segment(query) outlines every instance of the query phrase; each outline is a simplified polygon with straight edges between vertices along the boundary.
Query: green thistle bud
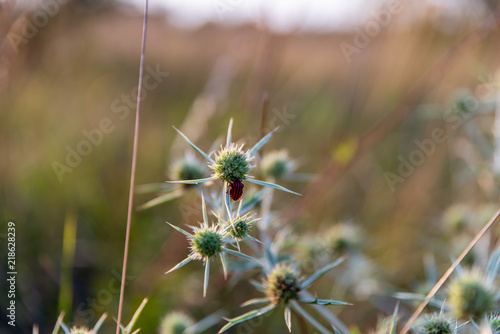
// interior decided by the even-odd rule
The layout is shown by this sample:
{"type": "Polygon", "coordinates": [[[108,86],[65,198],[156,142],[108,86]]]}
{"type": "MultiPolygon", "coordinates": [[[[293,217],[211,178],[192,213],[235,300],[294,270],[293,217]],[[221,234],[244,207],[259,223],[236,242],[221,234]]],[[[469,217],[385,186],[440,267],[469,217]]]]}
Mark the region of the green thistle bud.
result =
{"type": "Polygon", "coordinates": [[[295,169],[295,164],[289,157],[287,151],[283,150],[278,151],[272,151],[267,154],[262,158],[260,166],[262,173],[265,178],[277,179],[281,179],[286,176],[291,174],[295,169]]]}
{"type": "Polygon", "coordinates": [[[428,334],[451,334],[456,332],[452,325],[452,321],[442,315],[432,314],[434,315],[427,316],[419,322],[416,328],[419,333],[428,334]]]}
{"type": "Polygon", "coordinates": [[[94,331],[92,331],[84,327],[76,327],[76,326],[70,329],[70,334],[94,334],[94,331]]]}
{"type": "Polygon", "coordinates": [[[245,180],[248,176],[248,174],[253,167],[251,163],[252,158],[249,153],[242,150],[242,146],[238,147],[233,143],[230,147],[221,149],[215,156],[215,163],[208,166],[214,171],[214,176],[216,176],[222,180],[230,184],[237,180],[245,180]]]}
{"type": "Polygon", "coordinates": [[[194,332],[189,329],[194,323],[192,319],[183,313],[179,312],[171,312],[164,317],[161,322],[160,329],[160,334],[191,334],[194,332]]]}
{"type": "Polygon", "coordinates": [[[201,163],[191,154],[187,154],[185,157],[175,162],[171,169],[171,178],[174,180],[193,180],[200,179],[205,177],[207,171],[206,166],[201,163]]]}
{"type": "Polygon", "coordinates": [[[459,205],[453,205],[448,208],[445,212],[443,216],[443,224],[446,232],[450,234],[455,234],[462,231],[467,228],[470,224],[472,220],[472,214],[466,206],[457,204],[459,205]]]}
{"type": "Polygon", "coordinates": [[[469,271],[465,273],[453,281],[449,287],[447,299],[454,315],[458,318],[471,318],[478,319],[493,311],[495,308],[495,302],[496,298],[495,293],[485,282],[482,276],[476,272],[469,271]]]}
{"type": "Polygon", "coordinates": [[[248,234],[251,228],[252,224],[255,220],[252,220],[250,216],[248,214],[241,217],[237,217],[233,222],[234,228],[230,228],[230,235],[237,239],[244,239],[248,234]]]}
{"type": "Polygon", "coordinates": [[[344,254],[359,251],[363,244],[363,236],[359,228],[353,224],[347,223],[339,223],[331,228],[326,235],[326,241],[332,251],[340,254],[344,254]]]}
{"type": "Polygon", "coordinates": [[[222,252],[223,240],[223,236],[221,232],[220,233],[214,225],[213,227],[204,227],[196,228],[191,242],[192,258],[199,259],[210,258],[222,252]]]}
{"type": "Polygon", "coordinates": [[[264,283],[266,290],[266,294],[268,298],[273,304],[277,304],[281,302],[288,303],[288,301],[298,299],[298,295],[300,291],[301,279],[298,270],[291,265],[282,263],[277,265],[267,277],[264,283]]]}

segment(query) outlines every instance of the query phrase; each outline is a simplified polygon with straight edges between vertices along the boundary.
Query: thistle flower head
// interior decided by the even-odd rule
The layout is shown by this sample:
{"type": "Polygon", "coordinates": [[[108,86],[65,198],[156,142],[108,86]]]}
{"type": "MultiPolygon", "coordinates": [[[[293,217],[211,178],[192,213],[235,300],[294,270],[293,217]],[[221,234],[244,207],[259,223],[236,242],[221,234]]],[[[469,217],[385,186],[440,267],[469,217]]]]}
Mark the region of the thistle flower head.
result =
{"type": "Polygon", "coordinates": [[[77,326],[70,328],[70,334],[95,334],[95,332],[84,327],[75,327],[77,326]]]}
{"type": "Polygon", "coordinates": [[[433,315],[428,315],[424,318],[420,320],[415,329],[420,333],[427,334],[451,334],[456,332],[451,320],[441,314],[431,314],[433,315]]]}
{"type": "Polygon", "coordinates": [[[198,259],[211,258],[216,255],[217,255],[223,251],[222,247],[223,245],[223,235],[216,226],[208,227],[202,226],[198,228],[194,228],[194,233],[192,238],[190,239],[191,243],[192,259],[198,259]]]}
{"type": "Polygon", "coordinates": [[[287,303],[291,300],[298,299],[298,295],[301,289],[301,278],[299,272],[294,266],[284,263],[276,265],[276,266],[271,273],[267,275],[264,285],[266,289],[266,294],[271,303],[278,304],[281,302],[287,303]]]}
{"type": "Polygon", "coordinates": [[[242,150],[243,145],[238,147],[237,145],[233,143],[228,147],[223,147],[216,153],[214,163],[208,166],[214,171],[214,175],[224,181],[230,184],[237,180],[243,181],[248,178],[248,174],[253,167],[251,163],[253,159],[248,152],[242,150]]]}
{"type": "Polygon", "coordinates": [[[331,250],[339,254],[343,254],[358,251],[362,247],[363,241],[363,237],[361,232],[359,228],[353,224],[347,223],[339,223],[334,226],[327,232],[326,236],[326,240],[331,250]]]}
{"type": "Polygon", "coordinates": [[[170,312],[162,319],[160,327],[160,334],[190,334],[194,332],[189,329],[194,324],[193,320],[188,316],[183,313],[179,312],[170,312]]]}
{"type": "Polygon", "coordinates": [[[268,153],[262,158],[261,163],[261,169],[262,173],[265,178],[277,179],[281,179],[286,176],[292,173],[295,169],[295,164],[289,157],[287,151],[283,150],[273,151],[268,153]]]}
{"type": "Polygon", "coordinates": [[[231,236],[232,236],[237,239],[243,239],[247,236],[249,231],[250,231],[252,225],[255,220],[251,218],[249,214],[244,215],[236,217],[233,222],[233,226],[234,227],[229,230],[231,236]]]}
{"type": "Polygon", "coordinates": [[[186,156],[179,160],[174,163],[171,169],[171,178],[174,180],[189,180],[200,179],[206,176],[206,166],[200,162],[191,154],[186,154],[186,156]]]}
{"type": "Polygon", "coordinates": [[[487,284],[485,279],[478,273],[474,271],[469,271],[456,278],[449,286],[447,299],[450,305],[453,314],[458,318],[471,318],[478,319],[486,315],[494,310],[496,305],[496,295],[492,288],[487,284]]]}

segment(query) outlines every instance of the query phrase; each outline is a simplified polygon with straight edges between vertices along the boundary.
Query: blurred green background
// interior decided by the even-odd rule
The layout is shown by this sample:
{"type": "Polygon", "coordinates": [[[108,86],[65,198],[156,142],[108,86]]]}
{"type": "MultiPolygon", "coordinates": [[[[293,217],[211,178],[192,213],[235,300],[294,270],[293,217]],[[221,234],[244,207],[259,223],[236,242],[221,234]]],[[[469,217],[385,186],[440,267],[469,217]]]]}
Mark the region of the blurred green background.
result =
{"type": "MultiPolygon", "coordinates": [[[[252,145],[260,136],[263,94],[270,95],[267,125],[281,127],[265,150],[286,148],[300,162],[298,171],[319,174],[325,188],[305,183],[282,183],[286,187],[307,195],[300,198],[278,193],[274,209],[292,213],[295,206],[306,205],[303,212],[284,222],[297,233],[314,233],[342,219],[355,219],[367,235],[364,251],[384,281],[369,299],[349,301],[356,305],[335,310],[348,325],[358,325],[363,333],[374,326],[377,316],[392,312],[393,302],[387,297],[395,288],[406,289],[422,277],[422,257],[426,251],[434,252],[440,266],[444,271],[453,252],[437,221],[449,204],[462,203],[475,208],[498,200],[497,178],[492,166],[495,136],[493,128],[499,57],[498,30],[486,24],[492,20],[493,7],[476,17],[450,17],[423,4],[411,4],[424,13],[412,19],[409,6],[347,62],[340,48],[341,43],[355,44],[356,31],[308,31],[272,32],[265,24],[219,25],[211,23],[188,29],[172,25],[162,12],[151,12],[145,66],[169,73],[156,88],[148,90],[142,105],[136,184],[165,182],[170,165],[190,148],[178,138],[171,125],[182,128],[202,149],[209,150],[218,139],[220,144],[231,116],[234,120],[233,137],[252,145]],[[405,159],[418,148],[414,141],[430,138],[434,129],[442,129],[450,135],[412,174],[392,190],[386,179],[387,172],[397,174],[401,156],[405,159]],[[481,103],[454,130],[443,118],[462,93],[481,103]],[[401,121],[350,161],[351,153],[366,141],[363,136],[376,124],[388,125],[395,120],[401,121]],[[347,164],[347,171],[327,178],[332,165],[347,164]],[[443,63],[437,62],[457,44],[462,45],[443,63]]],[[[136,95],[142,23],[141,11],[125,3],[70,1],[28,40],[14,46],[10,37],[23,35],[23,17],[30,18],[36,7],[21,10],[9,1],[0,1],[3,39],[0,56],[0,102],[1,264],[5,267],[7,221],[16,222],[17,254],[17,330],[22,334],[38,323],[43,334],[51,330],[61,309],[66,310],[66,322],[92,326],[104,311],[115,317],[118,307],[117,282],[122,266],[135,108],[120,101],[124,95],[136,95]],[[77,165],[58,177],[53,163],[67,164],[68,148],[75,150],[86,138],[83,132],[99,129],[103,119],[108,119],[112,127],[77,165]],[[65,221],[69,240],[75,225],[74,257],[69,243],[64,257],[63,240],[65,221]]],[[[164,223],[195,224],[201,215],[191,213],[199,201],[193,192],[187,196],[149,210],[134,212],[123,320],[127,321],[145,296],[151,298],[137,325],[146,333],[155,333],[161,317],[171,310],[182,310],[198,320],[224,308],[231,317],[243,313],[238,304],[259,295],[245,279],[233,285],[225,282],[219,265],[214,266],[207,298],[202,299],[202,266],[195,263],[165,277],[164,272],[187,255],[187,241],[164,223]]],[[[284,333],[283,315],[278,313],[257,330],[262,333],[284,333]]],[[[153,197],[142,193],[134,198],[136,207],[153,197]]],[[[332,291],[327,280],[318,286],[318,293],[332,291]]],[[[108,319],[105,332],[113,331],[113,321],[108,319]]],[[[2,288],[1,305],[7,300],[2,288]]],[[[12,330],[1,323],[0,331],[12,330]]],[[[221,322],[207,332],[215,333],[221,322]]],[[[4,269],[0,279],[5,282],[4,269]]]]}

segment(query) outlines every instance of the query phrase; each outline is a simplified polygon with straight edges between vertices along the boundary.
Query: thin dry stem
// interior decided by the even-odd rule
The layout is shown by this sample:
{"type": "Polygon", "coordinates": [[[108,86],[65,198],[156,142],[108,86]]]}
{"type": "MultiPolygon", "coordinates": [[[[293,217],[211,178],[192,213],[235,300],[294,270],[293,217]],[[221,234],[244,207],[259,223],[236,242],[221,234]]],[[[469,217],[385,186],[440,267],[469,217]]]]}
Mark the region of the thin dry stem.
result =
{"type": "Polygon", "coordinates": [[[140,112],[142,99],[141,98],[142,94],[144,65],[146,42],[148,11],[148,0],[145,0],[144,17],[143,25],[142,46],[140,63],[139,76],[135,124],[133,144],[133,152],[131,168],[131,174],[128,205],[125,243],[120,292],[119,307],[117,319],[116,334],[120,334],[120,328],[122,316],[125,282],[128,258],[131,223],[133,204],[133,198],[135,182],[135,173],[136,169],[137,153],[139,129],[140,112]]]}
{"type": "Polygon", "coordinates": [[[406,334],[410,329],[412,324],[417,318],[421,313],[428,303],[435,295],[456,268],[470,251],[476,244],[484,235],[487,231],[496,221],[500,214],[500,208],[495,214],[474,238],[460,255],[448,269],[427,295],[424,301],[423,301],[412,315],[406,324],[400,334],[406,334]]]}

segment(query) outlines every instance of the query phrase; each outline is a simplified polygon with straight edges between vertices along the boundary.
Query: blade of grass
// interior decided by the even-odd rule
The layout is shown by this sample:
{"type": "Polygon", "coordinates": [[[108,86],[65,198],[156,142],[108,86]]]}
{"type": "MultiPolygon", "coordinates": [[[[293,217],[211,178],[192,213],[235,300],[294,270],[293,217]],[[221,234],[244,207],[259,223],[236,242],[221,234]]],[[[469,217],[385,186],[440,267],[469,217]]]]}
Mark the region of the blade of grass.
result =
{"type": "Polygon", "coordinates": [[[140,65],[139,69],[138,88],[135,121],[132,158],[131,169],[131,173],[128,204],[127,215],[126,232],[124,249],[122,273],[121,279],[120,290],[119,306],[117,319],[116,334],[120,334],[120,328],[121,324],[123,307],[125,283],[127,268],[129,244],[130,242],[130,235],[133,204],[133,200],[135,181],[135,173],[136,169],[137,153],[139,130],[140,113],[142,100],[143,76],[144,68],[146,43],[149,0],[145,0],[144,9],[144,14],[142,40],[140,65]]]}
{"type": "Polygon", "coordinates": [[[63,318],[64,318],[65,313],[63,312],[61,312],[57,320],[53,331],[52,334],[56,334],[58,333],[62,323],[63,318]]]}
{"type": "Polygon", "coordinates": [[[73,285],[72,283],[73,279],[73,267],[75,251],[77,227],[77,220],[73,212],[67,212],[64,224],[63,240],[62,261],[60,282],[59,303],[58,308],[60,312],[67,310],[71,310],[73,285]]]}

